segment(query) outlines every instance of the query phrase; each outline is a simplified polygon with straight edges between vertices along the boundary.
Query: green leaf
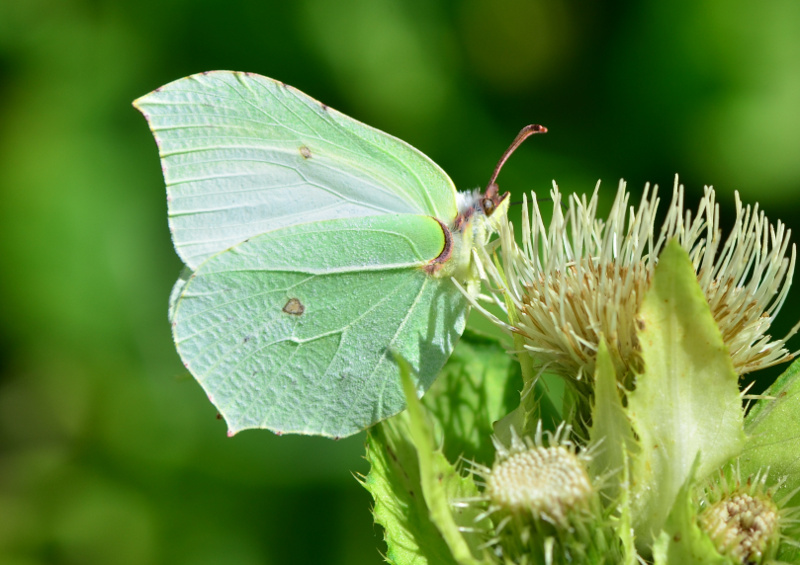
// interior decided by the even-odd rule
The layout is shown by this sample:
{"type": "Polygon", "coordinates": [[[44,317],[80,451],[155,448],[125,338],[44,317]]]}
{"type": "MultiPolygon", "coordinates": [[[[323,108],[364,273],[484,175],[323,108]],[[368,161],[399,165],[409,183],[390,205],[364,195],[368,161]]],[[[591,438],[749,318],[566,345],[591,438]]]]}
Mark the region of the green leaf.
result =
{"type": "Polygon", "coordinates": [[[410,437],[408,412],[404,412],[370,429],[367,436],[367,459],[370,464],[370,471],[362,483],[374,499],[373,514],[376,522],[382,526],[387,547],[387,561],[399,565],[413,564],[420,565],[430,564],[457,565],[455,560],[437,527],[431,519],[423,493],[420,479],[419,460],[416,449],[410,437]]]}
{"type": "Polygon", "coordinates": [[[448,460],[455,461],[460,457],[488,465],[494,460],[494,446],[492,442],[493,424],[513,410],[519,401],[519,391],[522,385],[519,366],[498,341],[467,330],[435,382],[423,398],[423,403],[437,419],[443,433],[443,449],[448,460]]]}
{"type": "Polygon", "coordinates": [[[419,461],[420,480],[424,497],[432,520],[439,530],[457,562],[461,565],[476,565],[482,563],[490,563],[488,557],[479,558],[475,556],[480,540],[471,538],[471,544],[459,530],[460,527],[471,528],[478,526],[476,519],[481,512],[475,507],[456,508],[453,504],[457,500],[478,497],[479,491],[470,477],[462,477],[447,460],[441,451],[435,448],[433,432],[423,405],[416,396],[416,391],[406,364],[401,361],[401,378],[408,405],[409,425],[410,436],[416,448],[419,461]]]}
{"type": "Polygon", "coordinates": [[[665,524],[654,545],[653,551],[656,565],[734,565],[729,560],[718,553],[712,541],[700,528],[697,522],[697,513],[691,496],[695,486],[694,472],[700,464],[699,456],[697,461],[682,487],[677,494],[675,502],[665,524]]]}
{"type": "Polygon", "coordinates": [[[770,482],[785,479],[780,492],[790,492],[800,487],[800,359],[787,369],[763,395],[770,397],[759,400],[746,417],[747,442],[740,458],[740,469],[743,477],[750,476],[769,468],[770,482]]]}
{"type": "Polygon", "coordinates": [[[611,501],[618,498],[625,483],[624,477],[629,453],[633,453],[637,448],[631,424],[625,412],[615,371],[613,360],[610,355],[604,337],[599,344],[594,377],[594,401],[592,409],[592,424],[589,430],[589,444],[597,447],[591,463],[591,471],[596,477],[612,473],[608,478],[603,492],[611,501]]]}
{"type": "Polygon", "coordinates": [[[459,531],[459,527],[472,528],[489,525],[474,523],[479,511],[476,507],[459,507],[452,503],[459,499],[475,497],[480,493],[470,477],[461,477],[440,451],[434,448],[434,437],[425,408],[417,398],[410,378],[407,364],[400,358],[404,389],[408,393],[409,409],[371,429],[368,434],[367,458],[372,468],[363,483],[375,499],[374,512],[375,520],[384,527],[390,562],[398,564],[445,564],[474,565],[486,562],[473,556],[479,541],[474,535],[466,537],[459,531]]]}
{"type": "MultiPolygon", "coordinates": [[[[800,548],[797,547],[789,543],[782,543],[779,548],[776,558],[778,563],[785,563],[795,565],[800,564],[800,548]]],[[[798,541],[797,539],[793,539],[794,543],[798,541]]]]}
{"type": "Polygon", "coordinates": [[[640,328],[638,336],[641,344],[644,372],[636,377],[636,389],[628,394],[627,414],[639,439],[641,451],[632,457],[631,477],[633,493],[634,526],[639,544],[648,546],[654,533],[660,530],[681,488],[690,477],[695,460],[700,456],[697,477],[701,479],[740,453],[744,444],[743,413],[736,376],[729,354],[703,295],[687,252],[673,239],[666,246],[659,259],[651,286],[644,299],[637,322],[640,328]]]}
{"type": "MultiPolygon", "coordinates": [[[[514,410],[496,422],[493,427],[495,436],[505,445],[510,445],[514,433],[519,437],[531,437],[535,434],[540,422],[543,430],[555,431],[563,420],[561,413],[555,406],[553,402],[553,398],[560,398],[564,389],[562,376],[543,373],[538,375],[534,380],[525,382],[523,377],[523,386],[518,398],[519,404],[514,410]]],[[[519,355],[520,359],[527,355],[519,355]]]]}
{"type": "Polygon", "coordinates": [[[629,486],[629,454],[638,449],[631,425],[626,415],[613,362],[604,337],[599,345],[594,377],[594,402],[592,408],[592,424],[589,430],[589,446],[594,450],[588,470],[595,477],[605,477],[600,483],[602,496],[617,508],[615,532],[620,536],[625,565],[636,565],[638,561],[631,524],[632,519],[629,486]]]}
{"type": "Polygon", "coordinates": [[[635,532],[632,526],[633,520],[631,502],[631,495],[629,487],[630,483],[630,459],[626,453],[624,457],[621,486],[616,501],[616,505],[618,512],[618,516],[616,520],[615,529],[620,539],[624,558],[624,565],[639,565],[638,552],[636,548],[635,532]]]}

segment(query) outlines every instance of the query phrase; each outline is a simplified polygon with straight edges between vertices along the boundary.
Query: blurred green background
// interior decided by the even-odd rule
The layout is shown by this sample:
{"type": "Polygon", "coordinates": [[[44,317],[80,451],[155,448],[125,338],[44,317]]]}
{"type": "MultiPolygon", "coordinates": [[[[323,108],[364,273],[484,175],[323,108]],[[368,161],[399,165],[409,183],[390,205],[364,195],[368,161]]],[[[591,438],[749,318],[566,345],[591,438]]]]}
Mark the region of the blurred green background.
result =
{"type": "MultiPolygon", "coordinates": [[[[499,155],[523,125],[538,121],[551,129],[518,150],[499,179],[501,186],[518,196],[532,189],[544,195],[555,178],[564,191],[590,191],[600,177],[610,197],[623,176],[636,193],[649,180],[668,190],[679,172],[694,206],[704,183],[717,187],[725,221],[732,219],[734,189],[796,229],[800,195],[800,3],[788,0],[767,3],[674,1],[668,3],[489,0],[298,0],[291,2],[144,0],[136,3],[105,0],[1,0],[0,5],[0,525],[0,564],[163,564],[380,563],[381,531],[372,523],[369,498],[351,474],[365,471],[362,435],[339,442],[248,431],[231,439],[198,385],[185,373],[172,345],[166,314],[167,296],[180,270],[167,230],[164,190],[155,143],[130,101],[164,83],[202,70],[229,69],[255,72],[280,79],[346,113],[409,141],[444,167],[462,189],[485,184],[499,155]]],[[[800,317],[795,289],[775,328],[779,336],[800,317]]]]}

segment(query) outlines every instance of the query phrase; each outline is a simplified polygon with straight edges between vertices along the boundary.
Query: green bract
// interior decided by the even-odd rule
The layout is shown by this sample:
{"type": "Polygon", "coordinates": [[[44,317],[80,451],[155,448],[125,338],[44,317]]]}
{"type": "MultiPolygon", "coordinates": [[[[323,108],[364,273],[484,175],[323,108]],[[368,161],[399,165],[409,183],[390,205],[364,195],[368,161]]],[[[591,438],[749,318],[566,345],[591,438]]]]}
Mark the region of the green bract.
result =
{"type": "Polygon", "coordinates": [[[696,460],[698,478],[705,477],[739,454],[744,443],[742,403],[730,357],[697,281],[688,254],[672,239],[659,257],[652,284],[645,297],[639,315],[640,339],[644,371],[636,377],[636,389],[628,394],[627,414],[638,437],[639,452],[631,458],[633,525],[639,536],[639,542],[648,543],[651,535],[661,529],[680,490],[690,477],[696,460]]]}
{"type": "Polygon", "coordinates": [[[756,473],[769,467],[770,474],[784,480],[782,487],[783,492],[791,493],[800,487],[800,430],[800,361],[795,361],[775,383],[766,391],[765,396],[752,409],[746,419],[746,430],[748,434],[748,440],[740,460],[741,469],[745,476],[756,473]]]}

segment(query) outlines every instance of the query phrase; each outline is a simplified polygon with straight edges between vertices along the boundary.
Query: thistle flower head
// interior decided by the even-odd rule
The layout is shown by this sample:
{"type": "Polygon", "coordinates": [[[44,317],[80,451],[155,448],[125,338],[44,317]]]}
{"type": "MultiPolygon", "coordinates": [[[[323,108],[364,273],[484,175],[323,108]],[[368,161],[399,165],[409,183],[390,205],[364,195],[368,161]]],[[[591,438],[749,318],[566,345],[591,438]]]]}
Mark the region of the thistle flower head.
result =
{"type": "Polygon", "coordinates": [[[773,340],[767,332],[787,296],[795,261],[795,247],[788,253],[790,232],[782,223],[770,224],[758,207],[743,206],[736,194],[736,221],[726,240],[722,238],[719,209],[713,188],[707,187],[696,213],[684,209],[683,187],[676,181],[665,221],[658,232],[655,227],[658,204],[657,189],[646,187],[638,207],[629,204],[629,194],[621,183],[607,220],[598,218],[598,186],[591,198],[572,195],[562,210],[562,196],[554,184],[552,218],[547,228],[534,193],[530,212],[524,203],[520,244],[516,243],[510,222],[500,226],[501,257],[496,264],[486,251],[481,259],[488,279],[497,292],[482,298],[492,300],[508,313],[509,323],[500,320],[476,303],[478,308],[500,326],[523,337],[526,348],[539,363],[578,382],[593,372],[596,353],[601,336],[605,336],[619,375],[626,375],[638,367],[636,315],[649,284],[660,252],[667,241],[675,237],[689,254],[700,284],[732,358],[733,364],[739,375],[789,360],[795,355],[785,348],[786,340],[797,331],[797,326],[783,339],[773,340]]]}
{"type": "Polygon", "coordinates": [[[491,471],[486,474],[486,493],[492,505],[516,514],[527,513],[562,524],[571,510],[584,507],[594,493],[584,462],[576,453],[574,445],[561,436],[567,428],[561,427],[554,440],[546,446],[542,442],[541,429],[534,440],[521,441],[515,434],[512,439],[512,444],[509,448],[497,443],[497,459],[491,471]]]}
{"type": "Polygon", "coordinates": [[[759,474],[742,483],[736,468],[720,471],[720,478],[705,490],[700,505],[703,509],[698,518],[699,526],[709,537],[719,553],[738,563],[755,565],[767,562],[775,555],[782,539],[795,543],[798,508],[787,506],[786,502],[796,493],[792,493],[777,502],[773,497],[780,484],[767,488],[767,473],[759,474]],[[729,477],[727,473],[732,470],[733,477],[729,477]]]}
{"type": "Polygon", "coordinates": [[[741,563],[759,563],[765,551],[776,536],[778,520],[777,508],[771,499],[763,497],[754,497],[746,493],[739,493],[719,501],[705,512],[702,517],[702,526],[709,536],[719,552],[724,555],[729,555],[741,563]]]}
{"type": "Polygon", "coordinates": [[[572,428],[564,423],[554,432],[543,432],[540,420],[534,436],[521,439],[513,430],[509,446],[495,439],[496,459],[492,468],[473,463],[473,472],[480,476],[484,485],[483,496],[478,501],[485,509],[476,520],[491,519],[494,525],[492,531],[486,532],[486,546],[493,548],[495,555],[504,563],[556,563],[579,562],[594,563],[608,557],[621,555],[609,519],[602,506],[598,490],[587,471],[594,450],[579,449],[570,439],[572,428]]]}

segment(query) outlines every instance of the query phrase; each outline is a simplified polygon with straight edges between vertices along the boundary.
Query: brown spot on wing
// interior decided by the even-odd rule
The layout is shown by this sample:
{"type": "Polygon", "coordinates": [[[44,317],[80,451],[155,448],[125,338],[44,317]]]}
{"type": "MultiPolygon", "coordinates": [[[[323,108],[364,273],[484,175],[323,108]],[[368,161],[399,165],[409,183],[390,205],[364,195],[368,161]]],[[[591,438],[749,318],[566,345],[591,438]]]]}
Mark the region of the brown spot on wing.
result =
{"type": "Polygon", "coordinates": [[[304,313],[305,307],[299,299],[295,298],[290,298],[285,305],[282,310],[284,312],[291,315],[300,316],[304,313]]]}

